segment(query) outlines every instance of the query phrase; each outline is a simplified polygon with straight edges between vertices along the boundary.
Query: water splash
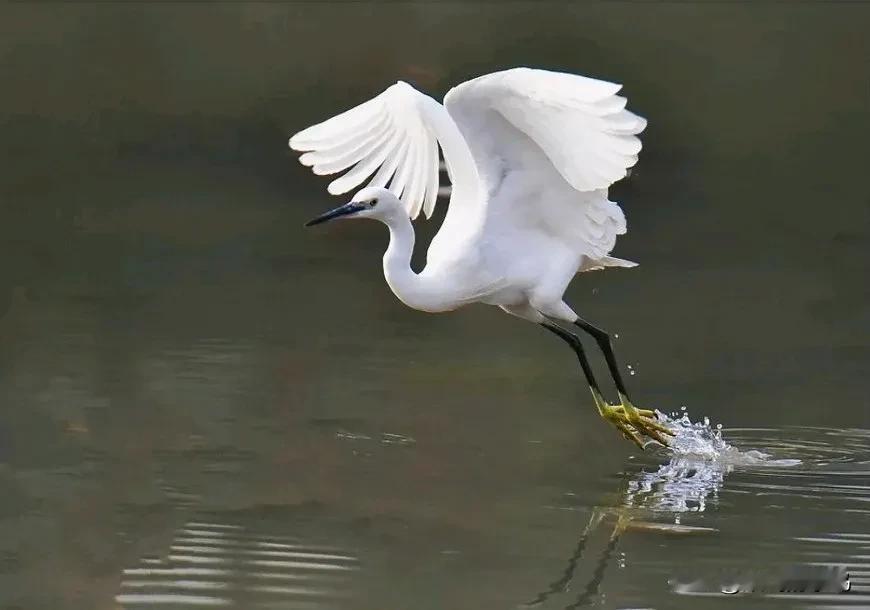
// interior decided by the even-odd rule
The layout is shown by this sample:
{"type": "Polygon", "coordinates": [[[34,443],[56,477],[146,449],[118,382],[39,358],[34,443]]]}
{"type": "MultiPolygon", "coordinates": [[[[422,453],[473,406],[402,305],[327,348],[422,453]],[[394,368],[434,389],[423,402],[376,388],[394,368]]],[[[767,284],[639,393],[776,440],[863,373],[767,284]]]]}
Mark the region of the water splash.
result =
{"type": "Polygon", "coordinates": [[[715,503],[718,499],[718,491],[722,486],[726,476],[732,471],[733,466],[718,463],[711,460],[683,455],[674,457],[654,471],[640,471],[628,482],[623,501],[623,506],[666,512],[675,514],[675,523],[679,523],[678,514],[688,512],[705,512],[709,498],[715,503]]]}
{"type": "Polygon", "coordinates": [[[754,449],[742,450],[728,443],[723,436],[722,424],[713,425],[706,416],[700,421],[692,422],[686,409],[682,407],[679,414],[673,412],[670,416],[657,410],[658,419],[674,433],[668,451],[674,458],[683,457],[711,461],[730,466],[775,466],[787,467],[802,464],[800,459],[776,459],[770,454],[754,449]]]}
{"type": "Polygon", "coordinates": [[[628,484],[623,502],[624,506],[674,513],[675,523],[679,523],[679,514],[689,512],[705,512],[709,502],[718,502],[718,490],[723,486],[726,477],[736,469],[755,469],[797,466],[802,463],[800,459],[786,459],[774,458],[772,454],[755,449],[739,449],[724,439],[722,425],[713,425],[706,416],[701,421],[693,422],[684,406],[679,413],[666,414],[657,412],[660,421],[674,433],[667,450],[650,440],[650,447],[655,446],[670,459],[652,471],[643,469],[634,474],[628,484]]]}

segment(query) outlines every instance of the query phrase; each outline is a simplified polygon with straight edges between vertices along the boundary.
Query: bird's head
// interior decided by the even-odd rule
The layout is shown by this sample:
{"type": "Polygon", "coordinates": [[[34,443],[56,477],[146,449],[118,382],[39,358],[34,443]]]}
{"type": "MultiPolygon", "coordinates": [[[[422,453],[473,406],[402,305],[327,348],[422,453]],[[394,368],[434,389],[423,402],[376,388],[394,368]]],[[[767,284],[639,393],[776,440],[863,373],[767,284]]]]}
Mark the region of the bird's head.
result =
{"type": "Polygon", "coordinates": [[[323,223],[338,218],[364,218],[378,220],[385,223],[398,214],[407,216],[402,203],[392,192],[384,188],[376,187],[366,187],[357,192],[349,202],[339,207],[325,213],[307,222],[305,226],[311,226],[323,223]]]}

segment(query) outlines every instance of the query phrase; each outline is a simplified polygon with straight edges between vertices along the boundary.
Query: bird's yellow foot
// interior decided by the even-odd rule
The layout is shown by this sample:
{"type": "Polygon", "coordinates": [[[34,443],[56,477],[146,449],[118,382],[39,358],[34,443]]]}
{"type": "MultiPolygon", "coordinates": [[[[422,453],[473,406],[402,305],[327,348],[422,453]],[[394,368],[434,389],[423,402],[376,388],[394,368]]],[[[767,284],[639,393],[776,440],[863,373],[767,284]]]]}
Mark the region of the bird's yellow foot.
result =
{"type": "Polygon", "coordinates": [[[667,447],[669,443],[667,437],[675,435],[672,431],[658,421],[654,411],[636,408],[625,395],[620,395],[622,405],[610,405],[593,389],[593,396],[600,414],[606,420],[613,424],[623,435],[627,439],[633,441],[639,448],[644,449],[643,436],[647,436],[667,447]]]}

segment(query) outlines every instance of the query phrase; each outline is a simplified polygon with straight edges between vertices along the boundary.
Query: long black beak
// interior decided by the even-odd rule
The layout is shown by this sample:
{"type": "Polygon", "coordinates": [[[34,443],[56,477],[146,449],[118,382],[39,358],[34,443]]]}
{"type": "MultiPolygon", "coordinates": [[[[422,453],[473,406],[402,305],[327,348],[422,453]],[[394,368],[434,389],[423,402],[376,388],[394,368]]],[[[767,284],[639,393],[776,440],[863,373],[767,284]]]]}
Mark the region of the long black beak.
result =
{"type": "Polygon", "coordinates": [[[365,209],[365,207],[362,203],[351,202],[323,214],[305,223],[306,228],[312,226],[326,222],[330,220],[355,213],[365,209]]]}

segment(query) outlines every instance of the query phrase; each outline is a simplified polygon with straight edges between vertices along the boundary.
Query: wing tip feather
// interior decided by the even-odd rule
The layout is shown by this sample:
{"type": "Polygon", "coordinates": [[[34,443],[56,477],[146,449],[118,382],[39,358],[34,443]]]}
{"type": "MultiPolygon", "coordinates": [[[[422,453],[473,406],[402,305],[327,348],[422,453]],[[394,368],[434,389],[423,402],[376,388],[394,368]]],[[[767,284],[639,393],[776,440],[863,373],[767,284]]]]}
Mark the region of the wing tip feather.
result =
{"type": "Polygon", "coordinates": [[[342,178],[338,178],[330,182],[327,188],[328,193],[332,195],[339,195],[344,194],[351,190],[354,185],[350,184],[345,184],[342,180],[342,178]]]}
{"type": "Polygon", "coordinates": [[[288,139],[288,147],[295,151],[306,151],[311,150],[304,142],[300,136],[304,130],[295,134],[288,139]]]}

